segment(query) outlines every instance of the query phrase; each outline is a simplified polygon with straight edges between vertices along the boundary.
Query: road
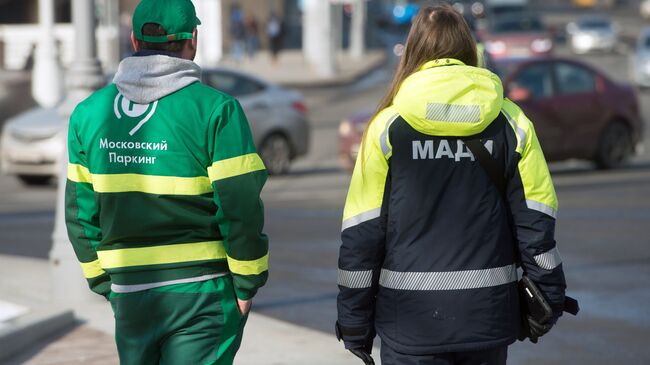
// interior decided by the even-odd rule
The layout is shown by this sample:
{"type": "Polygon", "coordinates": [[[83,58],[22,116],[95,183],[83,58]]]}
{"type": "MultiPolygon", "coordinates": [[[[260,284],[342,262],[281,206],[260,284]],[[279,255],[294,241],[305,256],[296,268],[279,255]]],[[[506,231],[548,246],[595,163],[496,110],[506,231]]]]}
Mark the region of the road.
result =
{"type": "MultiPolygon", "coordinates": [[[[552,164],[551,168],[561,206],[559,212],[556,237],[564,260],[569,293],[579,299],[582,309],[579,317],[564,316],[554,330],[537,345],[519,343],[511,347],[510,358],[512,364],[650,364],[650,347],[646,345],[650,334],[650,181],[650,152],[632,160],[628,167],[613,171],[594,171],[589,163],[574,161],[552,164]]],[[[271,276],[268,284],[255,299],[254,310],[278,318],[330,333],[335,319],[336,273],[341,216],[349,175],[339,169],[336,159],[336,136],[339,119],[356,111],[374,107],[381,96],[390,75],[389,70],[381,70],[352,87],[306,91],[313,129],[311,153],[294,166],[290,175],[270,179],[264,191],[267,221],[266,230],[271,239],[271,276]]],[[[56,187],[24,188],[12,177],[0,177],[0,253],[46,258],[49,250],[56,187]]],[[[587,56],[587,61],[623,80],[627,78],[625,55],[587,56]]],[[[646,121],[650,121],[650,92],[642,92],[640,96],[646,121]]],[[[646,135],[646,145],[650,147],[650,138],[646,135]]]]}

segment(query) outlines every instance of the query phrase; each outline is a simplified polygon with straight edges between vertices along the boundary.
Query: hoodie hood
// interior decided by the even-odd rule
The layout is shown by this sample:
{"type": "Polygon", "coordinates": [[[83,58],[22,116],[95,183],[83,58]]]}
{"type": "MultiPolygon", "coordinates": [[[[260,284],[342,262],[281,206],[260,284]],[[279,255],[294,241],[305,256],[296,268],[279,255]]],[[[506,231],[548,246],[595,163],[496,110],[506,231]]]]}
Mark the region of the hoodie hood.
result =
{"type": "Polygon", "coordinates": [[[416,130],[427,135],[464,137],[481,133],[498,115],[503,105],[503,89],[501,81],[497,75],[485,69],[465,65],[460,61],[453,59],[439,59],[427,63],[404,81],[394,99],[394,105],[402,118],[416,130]]]}
{"type": "Polygon", "coordinates": [[[147,104],[160,99],[177,91],[195,82],[200,82],[201,70],[199,66],[190,60],[164,55],[149,55],[147,56],[136,56],[125,58],[119,65],[113,80],[121,94],[129,100],[139,104],[147,104]]]}

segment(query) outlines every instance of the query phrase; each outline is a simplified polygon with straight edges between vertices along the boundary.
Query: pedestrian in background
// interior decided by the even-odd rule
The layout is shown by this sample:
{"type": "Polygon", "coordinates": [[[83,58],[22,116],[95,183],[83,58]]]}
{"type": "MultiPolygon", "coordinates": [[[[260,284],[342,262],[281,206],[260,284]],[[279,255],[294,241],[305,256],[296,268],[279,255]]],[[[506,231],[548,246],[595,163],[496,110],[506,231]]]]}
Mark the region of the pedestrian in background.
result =
{"type": "Polygon", "coordinates": [[[229,29],[230,33],[231,49],[231,57],[237,62],[242,62],[246,48],[246,32],[243,15],[239,5],[232,5],[230,13],[230,25],[229,29]]]}
{"type": "Polygon", "coordinates": [[[254,15],[248,14],[245,20],[246,48],[247,57],[252,60],[255,56],[259,47],[259,30],[258,23],[254,15]]]}
{"type": "Polygon", "coordinates": [[[260,193],[267,177],[266,169],[256,151],[246,117],[237,100],[201,83],[199,67],[193,62],[197,49],[197,27],[200,23],[191,0],[141,0],[133,15],[132,43],[136,53],[121,62],[112,84],[94,93],[76,107],[70,120],[68,141],[69,159],[65,201],[68,234],[91,289],[110,301],[115,317],[115,336],[121,364],[231,364],[238,349],[253,296],[266,281],[268,274],[268,241],[262,230],[264,219],[260,193]]]}
{"type": "Polygon", "coordinates": [[[284,25],[282,19],[273,12],[272,12],[267,22],[266,27],[266,33],[269,43],[273,63],[276,64],[278,61],[279,54],[281,50],[283,45],[284,29],[284,25]]]}
{"type": "Polygon", "coordinates": [[[549,172],[532,123],[514,103],[504,98],[502,85],[498,76],[478,66],[476,44],[464,19],[449,4],[423,8],[416,17],[406,42],[405,51],[388,92],[367,128],[353,174],[344,211],[338,281],[339,286],[337,334],[354,354],[371,363],[370,354],[375,333],[381,338],[381,357],[383,365],[438,364],[494,365],[506,363],[507,347],[517,339],[520,325],[516,264],[519,260],[524,273],[536,284],[551,305],[553,316],[544,328],[531,327],[537,337],[543,335],[562,313],[565,296],[565,278],[554,238],[555,221],[558,204],[549,172]],[[475,140],[494,163],[503,167],[505,191],[501,191],[468,147],[475,140]]]}

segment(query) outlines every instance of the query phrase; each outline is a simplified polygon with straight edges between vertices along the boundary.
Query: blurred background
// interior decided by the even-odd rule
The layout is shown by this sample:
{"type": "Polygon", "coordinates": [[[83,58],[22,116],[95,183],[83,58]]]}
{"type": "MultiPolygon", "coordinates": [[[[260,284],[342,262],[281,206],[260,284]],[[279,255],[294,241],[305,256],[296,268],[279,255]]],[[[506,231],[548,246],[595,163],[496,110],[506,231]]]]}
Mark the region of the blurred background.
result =
{"type": "MultiPolygon", "coordinates": [[[[448,2],[464,15],[474,32],[486,66],[502,78],[506,95],[522,107],[534,124],[551,169],[560,204],[555,236],[563,258],[569,293],[580,301],[582,310],[578,317],[563,316],[556,327],[536,345],[519,342],[510,347],[509,364],[650,364],[650,156],[647,129],[650,107],[650,0],[461,0],[448,2]]],[[[257,296],[237,364],[359,364],[332,335],[336,312],[336,273],[341,217],[348,183],[364,129],[392,77],[414,14],[429,1],[383,0],[194,0],[200,20],[197,63],[203,67],[203,82],[238,97],[246,112],[260,153],[272,175],[263,192],[271,247],[270,280],[257,296]]],[[[138,0],[0,0],[0,364],[117,364],[110,306],[89,293],[65,235],[60,206],[61,173],[67,120],[73,107],[93,90],[109,83],[121,59],[130,55],[131,14],[138,0]]]]}

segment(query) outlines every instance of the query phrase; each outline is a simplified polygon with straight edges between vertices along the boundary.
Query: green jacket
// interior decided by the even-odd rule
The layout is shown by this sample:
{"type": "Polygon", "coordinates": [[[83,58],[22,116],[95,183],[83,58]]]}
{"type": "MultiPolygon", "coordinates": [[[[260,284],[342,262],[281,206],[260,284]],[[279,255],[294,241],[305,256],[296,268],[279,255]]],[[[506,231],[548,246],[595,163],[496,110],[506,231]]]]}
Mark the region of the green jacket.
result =
{"type": "Polygon", "coordinates": [[[200,83],[200,69],[193,62],[162,55],[125,58],[117,72],[114,83],[96,92],[77,106],[71,117],[68,136],[69,160],[65,200],[68,234],[91,289],[104,296],[117,287],[127,291],[137,291],[147,287],[183,281],[198,281],[210,276],[232,273],[237,294],[240,299],[251,299],[268,277],[268,239],[262,231],[264,218],[260,193],[267,177],[265,167],[257,154],[246,118],[239,103],[233,98],[200,83]]]}

